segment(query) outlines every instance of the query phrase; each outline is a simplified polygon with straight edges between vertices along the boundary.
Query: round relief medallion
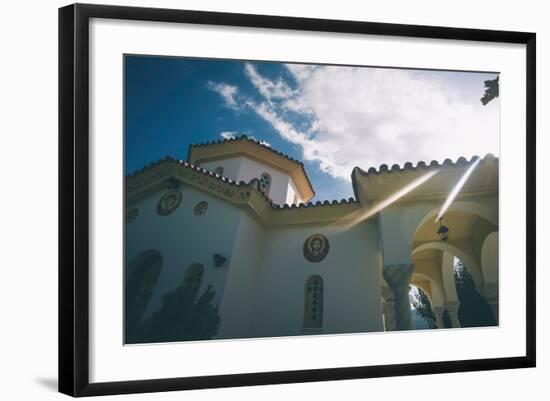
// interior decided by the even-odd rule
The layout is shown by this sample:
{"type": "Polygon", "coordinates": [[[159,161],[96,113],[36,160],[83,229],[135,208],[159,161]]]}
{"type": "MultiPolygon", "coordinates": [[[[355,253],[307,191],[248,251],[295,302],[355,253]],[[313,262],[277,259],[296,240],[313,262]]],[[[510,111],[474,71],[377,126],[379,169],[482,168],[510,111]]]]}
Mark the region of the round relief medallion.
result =
{"type": "Polygon", "coordinates": [[[178,208],[182,198],[181,192],[177,190],[172,190],[164,195],[160,200],[157,206],[157,213],[162,216],[168,215],[178,208]]]}
{"type": "Polygon", "coordinates": [[[126,211],[125,218],[125,222],[128,223],[129,223],[135,220],[139,214],[139,210],[137,208],[133,208],[131,209],[126,211]]]}
{"type": "Polygon", "coordinates": [[[329,249],[329,244],[328,240],[324,235],[320,234],[314,234],[307,238],[303,246],[303,250],[304,256],[308,261],[313,262],[319,262],[325,258],[328,253],[329,249]]]}
{"type": "Polygon", "coordinates": [[[194,209],[194,214],[197,216],[203,215],[207,210],[208,208],[208,203],[205,201],[199,201],[201,202],[197,203],[194,209]]]}

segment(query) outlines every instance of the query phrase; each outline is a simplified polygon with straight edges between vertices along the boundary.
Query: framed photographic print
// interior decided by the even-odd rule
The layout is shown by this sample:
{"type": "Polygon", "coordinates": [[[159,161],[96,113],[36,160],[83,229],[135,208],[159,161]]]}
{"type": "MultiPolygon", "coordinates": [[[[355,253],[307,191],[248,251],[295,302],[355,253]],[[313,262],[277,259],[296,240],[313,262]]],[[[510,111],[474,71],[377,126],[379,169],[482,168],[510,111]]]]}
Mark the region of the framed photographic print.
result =
{"type": "Polygon", "coordinates": [[[535,366],[535,33],[530,33],[208,12],[77,4],[59,9],[59,185],[59,391],[74,396],[83,396],[528,367],[535,366]]]}

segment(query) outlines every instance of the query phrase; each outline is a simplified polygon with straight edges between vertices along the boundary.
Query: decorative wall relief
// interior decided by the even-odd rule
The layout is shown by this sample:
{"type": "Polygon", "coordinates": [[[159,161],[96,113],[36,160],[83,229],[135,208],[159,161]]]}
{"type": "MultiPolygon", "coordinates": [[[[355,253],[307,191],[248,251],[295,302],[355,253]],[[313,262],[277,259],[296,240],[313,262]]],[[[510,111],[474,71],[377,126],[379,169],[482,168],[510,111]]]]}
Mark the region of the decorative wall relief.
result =
{"type": "Polygon", "coordinates": [[[329,250],[329,241],[324,235],[320,234],[314,234],[308,237],[304,243],[303,248],[304,257],[309,261],[314,263],[322,261],[327,255],[329,250]]]}
{"type": "Polygon", "coordinates": [[[171,190],[164,195],[160,200],[157,206],[157,213],[161,216],[166,216],[170,214],[176,210],[181,202],[182,196],[181,192],[177,190],[171,190]]]}
{"type": "Polygon", "coordinates": [[[199,201],[194,208],[194,215],[198,216],[202,215],[207,211],[208,207],[208,203],[205,201],[199,201]]]}

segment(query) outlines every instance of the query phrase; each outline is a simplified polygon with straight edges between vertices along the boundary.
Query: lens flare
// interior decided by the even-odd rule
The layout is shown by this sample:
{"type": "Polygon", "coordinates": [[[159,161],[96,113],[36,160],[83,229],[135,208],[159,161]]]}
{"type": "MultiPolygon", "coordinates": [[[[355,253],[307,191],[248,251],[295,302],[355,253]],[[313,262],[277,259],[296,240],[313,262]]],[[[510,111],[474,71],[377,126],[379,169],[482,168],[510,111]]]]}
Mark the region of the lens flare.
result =
{"type": "Polygon", "coordinates": [[[479,157],[478,157],[463,175],[448,196],[446,200],[440,210],[435,220],[435,222],[441,219],[464,185],[467,180],[481,160],[479,157]]]}
{"type": "Polygon", "coordinates": [[[409,193],[427,181],[440,171],[438,170],[433,170],[417,178],[387,198],[374,204],[369,208],[358,211],[332,224],[332,228],[337,231],[343,231],[348,230],[365,220],[376,214],[409,193]]]}

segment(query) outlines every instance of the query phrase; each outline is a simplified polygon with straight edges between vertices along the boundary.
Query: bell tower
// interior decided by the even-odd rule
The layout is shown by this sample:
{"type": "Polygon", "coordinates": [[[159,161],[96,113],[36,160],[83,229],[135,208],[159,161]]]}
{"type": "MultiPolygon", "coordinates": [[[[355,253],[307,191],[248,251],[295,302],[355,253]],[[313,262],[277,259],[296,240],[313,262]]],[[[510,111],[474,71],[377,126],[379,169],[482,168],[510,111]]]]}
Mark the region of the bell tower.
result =
{"type": "Polygon", "coordinates": [[[192,144],[189,149],[188,162],[206,169],[237,182],[243,181],[247,183],[254,179],[259,180],[260,190],[277,205],[305,203],[310,200],[315,193],[302,163],[248,137],[244,135],[236,138],[202,144],[192,144]]]}

